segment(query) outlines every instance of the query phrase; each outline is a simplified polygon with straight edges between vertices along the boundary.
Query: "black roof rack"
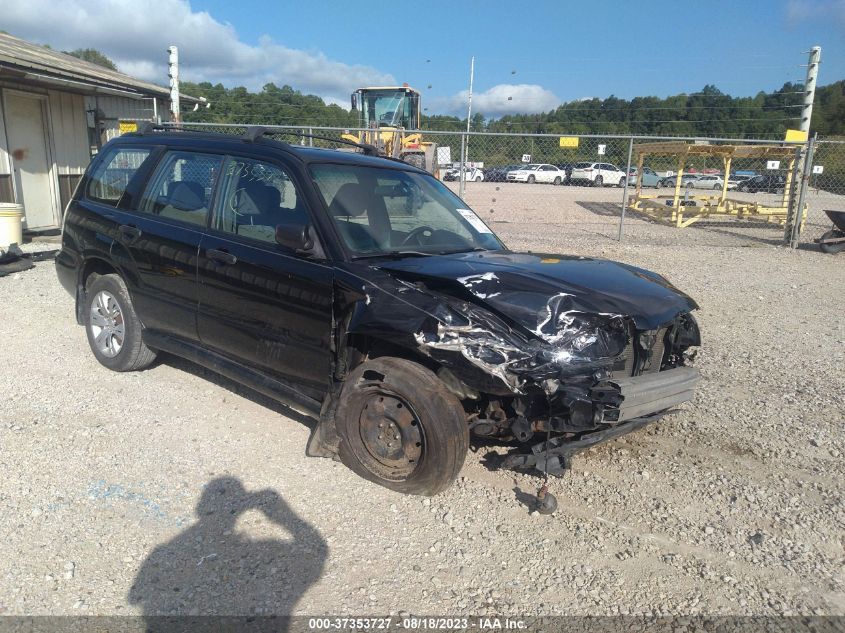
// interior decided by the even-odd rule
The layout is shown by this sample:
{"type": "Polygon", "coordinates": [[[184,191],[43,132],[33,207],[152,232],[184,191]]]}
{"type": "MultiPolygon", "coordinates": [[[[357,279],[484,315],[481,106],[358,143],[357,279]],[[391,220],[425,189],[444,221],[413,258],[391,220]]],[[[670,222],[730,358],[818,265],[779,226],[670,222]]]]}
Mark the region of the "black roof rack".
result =
{"type": "Polygon", "coordinates": [[[310,134],[304,134],[292,131],[276,130],[263,126],[248,126],[241,138],[248,142],[254,142],[258,139],[266,135],[277,135],[292,136],[317,139],[353,146],[362,149],[365,155],[378,156],[378,150],[374,145],[363,143],[359,143],[352,141],[310,134]]]}

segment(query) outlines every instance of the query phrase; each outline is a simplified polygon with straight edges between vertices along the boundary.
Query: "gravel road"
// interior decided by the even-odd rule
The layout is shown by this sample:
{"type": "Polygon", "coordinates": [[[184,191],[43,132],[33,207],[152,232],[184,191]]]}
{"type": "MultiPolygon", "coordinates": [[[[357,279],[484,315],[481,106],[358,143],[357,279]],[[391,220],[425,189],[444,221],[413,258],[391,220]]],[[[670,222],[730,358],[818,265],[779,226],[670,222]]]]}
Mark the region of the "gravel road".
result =
{"type": "Polygon", "coordinates": [[[112,374],[95,361],[49,261],[0,280],[0,469],[0,614],[302,613],[392,614],[845,614],[845,309],[845,257],[774,247],[779,230],[716,225],[679,231],[633,219],[621,244],[614,241],[616,219],[602,213],[619,192],[546,187],[572,199],[566,208],[543,200],[542,188],[520,212],[509,211],[495,183],[477,183],[466,196],[512,248],[607,257],[657,270],[699,301],[703,346],[696,362],[705,378],[694,402],[656,425],[580,455],[568,475],[551,483],[561,507],[552,518],[529,513],[524,499],[536,490],[537,478],[484,468],[482,457],[489,447],[470,453],[457,485],[431,500],[402,496],[359,479],[337,462],[304,457],[310,420],[180,359],[165,357],[146,372],[112,374]]]}

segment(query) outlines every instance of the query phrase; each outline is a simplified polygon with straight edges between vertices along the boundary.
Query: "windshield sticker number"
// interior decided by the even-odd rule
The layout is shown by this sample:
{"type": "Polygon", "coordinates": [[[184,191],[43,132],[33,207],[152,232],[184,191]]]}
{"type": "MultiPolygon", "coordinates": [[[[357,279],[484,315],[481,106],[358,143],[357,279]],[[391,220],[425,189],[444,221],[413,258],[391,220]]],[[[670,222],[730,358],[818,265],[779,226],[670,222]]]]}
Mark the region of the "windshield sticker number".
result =
{"type": "Polygon", "coordinates": [[[474,229],[480,233],[492,234],[492,230],[471,210],[467,209],[457,209],[457,211],[474,229]]]}

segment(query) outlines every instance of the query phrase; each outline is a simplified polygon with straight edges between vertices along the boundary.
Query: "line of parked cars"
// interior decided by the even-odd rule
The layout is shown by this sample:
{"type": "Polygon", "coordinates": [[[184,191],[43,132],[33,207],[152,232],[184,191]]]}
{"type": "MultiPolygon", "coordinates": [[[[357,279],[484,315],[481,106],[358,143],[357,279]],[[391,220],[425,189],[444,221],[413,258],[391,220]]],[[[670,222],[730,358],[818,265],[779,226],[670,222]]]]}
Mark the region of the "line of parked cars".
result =
{"type": "MultiPolygon", "coordinates": [[[[493,182],[544,183],[556,185],[625,186],[626,172],[611,163],[593,162],[577,162],[556,165],[539,163],[505,165],[483,169],[473,168],[466,170],[466,181],[484,181],[493,182]]],[[[649,167],[643,167],[642,188],[676,188],[679,177],[683,188],[710,190],[724,190],[723,174],[684,173],[679,175],[661,176],[649,167]]],[[[773,193],[783,193],[786,178],[780,174],[761,174],[730,175],[726,189],[752,193],[762,192],[773,193]]],[[[450,169],[445,172],[444,181],[459,180],[460,169],[450,169]]],[[[637,168],[631,168],[626,176],[629,187],[637,184],[637,168]]]]}
{"type": "Polygon", "coordinates": [[[593,186],[625,186],[625,171],[609,163],[585,162],[577,163],[566,163],[557,165],[536,163],[495,167],[484,170],[484,181],[495,182],[546,183],[556,185],[586,184],[593,186]]]}

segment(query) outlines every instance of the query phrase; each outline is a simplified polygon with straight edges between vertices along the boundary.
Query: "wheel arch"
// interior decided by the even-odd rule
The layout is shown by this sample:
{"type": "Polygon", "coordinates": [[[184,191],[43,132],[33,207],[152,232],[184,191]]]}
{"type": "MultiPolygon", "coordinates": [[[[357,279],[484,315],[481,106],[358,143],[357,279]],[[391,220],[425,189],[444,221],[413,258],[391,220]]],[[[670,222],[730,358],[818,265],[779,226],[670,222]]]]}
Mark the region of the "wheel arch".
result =
{"type": "Polygon", "coordinates": [[[84,309],[88,286],[99,276],[110,274],[120,274],[115,266],[99,255],[86,257],[83,261],[83,264],[80,268],[75,301],[76,303],[75,307],[77,323],[83,326],[84,322],[84,309]]]}

